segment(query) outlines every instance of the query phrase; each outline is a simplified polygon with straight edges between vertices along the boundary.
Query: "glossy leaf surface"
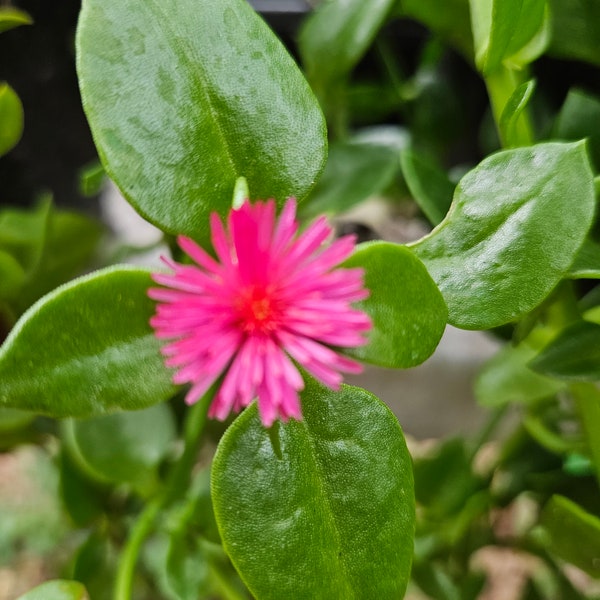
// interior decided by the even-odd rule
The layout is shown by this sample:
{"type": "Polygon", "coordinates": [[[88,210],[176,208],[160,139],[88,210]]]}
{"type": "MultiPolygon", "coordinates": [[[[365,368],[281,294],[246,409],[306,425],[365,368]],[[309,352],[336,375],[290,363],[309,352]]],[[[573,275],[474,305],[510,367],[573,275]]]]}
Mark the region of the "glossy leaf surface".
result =
{"type": "Polygon", "coordinates": [[[568,327],[547,345],[541,351],[530,363],[531,368],[541,373],[562,379],[580,381],[600,381],[600,325],[582,320],[568,327]]]}
{"type": "Polygon", "coordinates": [[[302,199],[313,185],[326,159],[325,123],[318,104],[294,62],[272,32],[244,0],[186,0],[164,3],[155,0],[131,4],[98,0],[84,0],[77,37],[79,81],[86,113],[105,169],[141,214],[166,231],[186,234],[200,241],[207,240],[209,211],[227,212],[237,177],[245,176],[254,197],[263,198],[275,197],[281,204],[289,195],[302,199]]]}
{"type": "Polygon", "coordinates": [[[589,513],[566,497],[554,495],[542,511],[540,522],[544,532],[542,539],[546,548],[563,560],[573,564],[593,577],[600,577],[600,565],[598,561],[600,554],[600,518],[589,513]]]}
{"type": "Polygon", "coordinates": [[[262,426],[255,405],[246,410],[228,430],[220,442],[213,466],[212,491],[215,513],[226,551],[253,594],[260,599],[294,598],[298,600],[396,598],[402,598],[408,579],[413,551],[414,503],[411,461],[398,422],[386,406],[366,391],[346,385],[337,394],[308,379],[302,398],[304,420],[278,424],[271,432],[262,426]]]}
{"type": "Polygon", "coordinates": [[[441,294],[422,263],[405,247],[386,242],[373,242],[359,246],[353,255],[343,264],[347,267],[362,267],[365,272],[365,286],[370,290],[370,297],[356,304],[371,317],[373,327],[369,334],[369,342],[366,346],[345,350],[346,353],[370,363],[393,368],[407,368],[420,364],[430,356],[438,345],[446,325],[447,309],[441,294]]]}
{"type": "Polygon", "coordinates": [[[159,351],[159,347],[148,322],[154,310],[153,302],[145,295],[151,281],[148,271],[126,267],[112,267],[81,278],[59,288],[43,298],[24,314],[0,349],[0,406],[29,410],[55,417],[97,415],[118,410],[134,410],[158,403],[172,395],[174,389],[170,381],[170,374],[164,366],[159,351]]]}
{"type": "Polygon", "coordinates": [[[89,597],[84,587],[81,583],[75,581],[61,580],[53,580],[42,584],[31,590],[17,599],[20,600],[89,600],[89,597]]]}
{"type": "Polygon", "coordinates": [[[7,83],[0,83],[0,156],[4,155],[16,145],[20,139],[23,131],[24,121],[23,107],[19,98],[13,89],[7,83]]]}
{"type": "Polygon", "coordinates": [[[548,143],[531,147],[504,151],[491,156],[462,178],[456,189],[452,206],[446,218],[431,234],[414,245],[413,250],[424,263],[441,290],[448,306],[450,323],[464,329],[487,329],[515,320],[535,308],[567,273],[584,240],[593,218],[595,203],[593,178],[583,143],[566,144],[548,143]]]}

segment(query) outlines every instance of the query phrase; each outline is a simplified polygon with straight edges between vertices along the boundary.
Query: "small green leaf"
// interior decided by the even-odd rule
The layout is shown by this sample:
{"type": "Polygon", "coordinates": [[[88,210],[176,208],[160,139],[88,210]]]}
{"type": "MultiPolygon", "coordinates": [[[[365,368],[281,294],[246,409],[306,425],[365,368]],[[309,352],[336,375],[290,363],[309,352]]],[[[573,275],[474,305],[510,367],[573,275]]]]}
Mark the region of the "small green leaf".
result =
{"type": "Polygon", "coordinates": [[[145,295],[151,282],[148,271],[126,267],[112,267],[85,276],[59,288],[39,301],[23,315],[0,349],[0,406],[29,410],[55,417],[97,415],[118,410],[131,410],[143,408],[161,402],[173,394],[174,388],[170,381],[170,375],[160,356],[159,347],[148,322],[154,310],[154,303],[145,295]]]}
{"type": "Polygon", "coordinates": [[[600,381],[600,325],[583,320],[573,324],[565,329],[547,345],[538,354],[529,364],[531,368],[540,373],[561,379],[576,381],[600,381]]]}
{"type": "Polygon", "coordinates": [[[208,214],[215,210],[224,214],[230,210],[232,192],[237,177],[245,176],[252,193],[261,198],[275,197],[281,205],[289,195],[304,199],[324,166],[326,155],[326,128],[318,103],[296,65],[277,38],[245,0],[183,0],[166,5],[156,0],[130,4],[101,0],[83,0],[77,38],[77,63],[83,103],[104,168],[137,210],[150,221],[170,233],[183,233],[202,242],[208,240],[208,214]]]}
{"type": "MultiPolygon", "coordinates": [[[[20,139],[22,135],[24,124],[24,116],[22,104],[18,96],[12,88],[7,83],[0,83],[0,156],[4,155],[16,145],[20,139]]],[[[0,27],[2,22],[0,19],[0,27]]]]}
{"type": "Polygon", "coordinates": [[[99,194],[106,179],[106,174],[104,169],[100,162],[97,160],[83,166],[79,173],[79,189],[81,194],[87,197],[91,197],[99,194]]]}
{"type": "Polygon", "coordinates": [[[561,559],[578,567],[593,577],[600,577],[600,518],[589,513],[566,497],[554,495],[543,509],[540,520],[542,532],[538,534],[539,540],[544,547],[561,559]]]}
{"type": "Polygon", "coordinates": [[[61,580],[53,580],[40,585],[21,596],[16,600],[90,600],[84,586],[80,583],[75,581],[61,580]]]}
{"type": "Polygon", "coordinates": [[[567,273],[583,243],[592,221],[595,207],[595,194],[593,180],[584,143],[570,144],[550,143],[500,152],[487,158],[461,180],[456,189],[452,206],[445,220],[426,237],[413,245],[413,250],[424,263],[441,290],[449,309],[449,322],[464,329],[487,329],[518,319],[541,303],[567,273]]]}
{"type": "Polygon", "coordinates": [[[32,24],[34,22],[28,14],[21,10],[6,6],[4,7],[0,7],[0,33],[19,26],[32,24]]]}
{"type": "Polygon", "coordinates": [[[342,78],[350,72],[367,50],[394,4],[394,0],[372,0],[367,3],[362,0],[326,0],[304,23],[299,36],[299,48],[309,79],[323,83],[342,78]]]}
{"type": "Polygon", "coordinates": [[[505,146],[510,148],[519,146],[516,128],[519,117],[528,104],[532,96],[535,89],[536,82],[532,79],[518,86],[511,95],[504,108],[500,119],[499,126],[501,139],[505,141],[505,146]]]}
{"type": "Polygon", "coordinates": [[[554,396],[557,392],[564,388],[565,384],[536,373],[526,365],[536,355],[536,351],[524,344],[515,347],[508,344],[484,365],[475,382],[474,389],[478,402],[484,406],[493,407],[502,406],[516,402],[517,403],[530,404],[542,399],[554,396]]]}
{"type": "Polygon", "coordinates": [[[73,433],[73,440],[80,456],[91,470],[102,480],[114,483],[129,483],[143,485],[154,480],[156,468],[167,454],[176,436],[174,418],[167,404],[159,404],[140,411],[124,412],[83,420],[72,421],[73,433]]]}
{"type": "Polygon", "coordinates": [[[386,406],[366,391],[346,385],[336,394],[309,378],[302,396],[304,420],[278,424],[271,433],[262,426],[255,404],[246,410],[227,431],[219,444],[212,470],[212,492],[215,512],[225,549],[253,594],[262,600],[288,598],[303,600],[402,598],[408,581],[413,551],[414,503],[411,461],[398,422],[386,406]],[[279,449],[273,447],[271,435],[277,437],[279,449]]]}
{"type": "Polygon", "coordinates": [[[585,384],[577,383],[570,386],[571,392],[577,404],[590,453],[595,469],[597,479],[600,483],[600,437],[598,433],[600,430],[600,390],[592,384],[585,384]]]}
{"type": "Polygon", "coordinates": [[[345,350],[347,354],[370,363],[392,368],[408,368],[423,363],[437,347],[445,328],[447,317],[447,310],[441,294],[422,263],[406,247],[386,242],[372,242],[361,245],[345,263],[344,267],[362,267],[365,271],[365,286],[370,290],[370,297],[356,305],[370,316],[373,327],[369,334],[369,343],[361,348],[345,350]]]}
{"type": "Polygon", "coordinates": [[[303,218],[309,218],[321,214],[336,215],[348,210],[356,204],[384,190],[392,181],[399,168],[398,161],[399,152],[397,148],[358,140],[332,144],[326,166],[323,174],[308,200],[300,206],[300,213],[303,218]]]}
{"type": "Polygon", "coordinates": [[[407,185],[412,196],[431,223],[436,226],[444,219],[451,205],[455,186],[448,178],[446,174],[424,156],[411,149],[406,149],[401,154],[401,167],[407,185]]]}
{"type": "MultiPolygon", "coordinates": [[[[514,55],[532,41],[543,27],[546,14],[546,0],[478,0],[471,0],[471,12],[476,51],[476,63],[481,71],[488,74],[499,68],[504,60],[514,55]]],[[[536,55],[528,57],[530,63],[543,50],[542,46],[536,55]]]]}

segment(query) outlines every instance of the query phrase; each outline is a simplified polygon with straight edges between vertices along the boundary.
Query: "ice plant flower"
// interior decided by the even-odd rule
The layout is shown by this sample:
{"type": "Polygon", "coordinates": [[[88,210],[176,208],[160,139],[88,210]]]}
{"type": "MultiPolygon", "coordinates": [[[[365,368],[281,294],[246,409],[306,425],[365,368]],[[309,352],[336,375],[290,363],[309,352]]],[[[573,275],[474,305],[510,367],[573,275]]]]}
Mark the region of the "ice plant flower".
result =
{"type": "Polygon", "coordinates": [[[358,347],[366,342],[365,334],[371,326],[368,316],[350,304],[369,296],[363,284],[363,269],[335,268],[353,252],[355,236],[345,236],[326,245],[332,231],[325,218],[319,218],[297,236],[296,201],[289,198],[277,220],[275,201],[250,203],[247,199],[238,209],[230,211],[226,228],[217,214],[211,214],[211,237],[217,261],[189,238],[180,236],[177,243],[197,264],[186,265],[162,258],[173,273],[153,274],[154,281],[164,287],[152,287],[148,295],[158,302],[151,324],[158,338],[171,340],[162,350],[168,366],[178,369],[172,379],[176,384],[191,383],[185,402],[191,404],[199,400],[219,377],[223,379],[209,410],[209,416],[223,420],[232,411],[239,411],[257,397],[262,423],[268,427],[277,419],[302,418],[298,393],[305,386],[295,362],[331,389],[339,389],[343,372],[358,373],[362,367],[330,346],[341,348],[358,347]]]}

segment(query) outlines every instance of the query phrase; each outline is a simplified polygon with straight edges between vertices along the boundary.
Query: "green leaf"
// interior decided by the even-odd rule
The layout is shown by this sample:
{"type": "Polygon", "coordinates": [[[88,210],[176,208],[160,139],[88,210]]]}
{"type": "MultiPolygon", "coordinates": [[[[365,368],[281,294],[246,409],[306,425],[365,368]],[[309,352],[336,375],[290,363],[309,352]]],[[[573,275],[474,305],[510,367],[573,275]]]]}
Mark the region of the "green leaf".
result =
{"type": "Polygon", "coordinates": [[[6,6],[4,7],[0,7],[0,33],[19,26],[32,24],[34,22],[28,14],[21,10],[6,6]]]}
{"type": "MultiPolygon", "coordinates": [[[[504,60],[514,55],[532,41],[544,25],[546,0],[471,0],[471,13],[476,52],[476,63],[481,71],[488,74],[499,68],[504,60]]],[[[529,63],[536,55],[527,58],[529,63]]],[[[541,47],[537,54],[541,53],[541,47]]]]}
{"type": "Polygon", "coordinates": [[[365,271],[365,286],[370,290],[370,297],[356,305],[370,316],[373,327],[369,334],[369,343],[363,347],[345,350],[346,353],[363,361],[381,366],[395,368],[410,368],[423,362],[433,353],[441,338],[447,321],[447,310],[441,294],[422,263],[406,247],[386,242],[370,242],[359,246],[353,255],[344,263],[344,267],[362,267],[365,271]]]}
{"type": "MultiPolygon", "coordinates": [[[[20,139],[22,135],[24,124],[24,116],[22,104],[18,96],[12,88],[7,83],[0,83],[0,156],[4,155],[16,145],[20,139]]],[[[2,23],[1,18],[0,21],[0,30],[2,23]]]]}
{"type": "Polygon", "coordinates": [[[483,329],[495,327],[520,318],[541,303],[567,273],[584,240],[592,221],[595,205],[594,185],[584,143],[570,144],[550,143],[500,152],[487,158],[461,180],[456,189],[452,206],[445,220],[426,237],[413,245],[413,250],[424,263],[441,290],[449,309],[449,322],[458,327],[469,329],[483,329]]]}
{"type": "Polygon", "coordinates": [[[254,596],[265,600],[287,598],[314,600],[336,598],[402,598],[408,580],[413,550],[414,504],[411,462],[398,422],[386,406],[366,391],[348,386],[336,394],[309,378],[302,396],[304,420],[278,424],[270,431],[262,427],[255,404],[246,410],[227,431],[219,444],[212,470],[212,492],[215,512],[225,549],[254,596]]]}
{"type": "Polygon", "coordinates": [[[40,585],[21,596],[16,600],[89,600],[89,597],[84,587],[81,583],[75,581],[59,580],[53,580],[40,585]]]}
{"type": "Polygon", "coordinates": [[[553,396],[559,391],[564,388],[565,384],[536,373],[526,365],[536,355],[536,351],[525,344],[515,346],[507,345],[486,363],[478,375],[474,385],[475,396],[481,405],[491,407],[503,406],[514,402],[528,404],[553,396]]]}
{"type": "Polygon", "coordinates": [[[552,134],[553,138],[567,141],[587,138],[589,151],[596,170],[600,170],[600,99],[580,89],[571,89],[564,102],[556,119],[552,134]]]}
{"type": "Polygon", "coordinates": [[[499,125],[501,139],[505,141],[506,147],[516,147],[520,145],[518,142],[518,133],[516,129],[519,117],[528,104],[532,96],[535,89],[536,82],[532,79],[522,84],[516,88],[508,100],[501,114],[499,125]]]}
{"type": "Polygon", "coordinates": [[[436,226],[444,219],[450,207],[452,201],[455,185],[450,181],[445,173],[423,155],[411,149],[406,149],[401,154],[401,167],[407,185],[412,196],[431,223],[436,226]]]}
{"type": "Polygon", "coordinates": [[[185,234],[200,241],[208,240],[208,216],[214,209],[223,214],[230,209],[232,191],[237,178],[244,175],[255,197],[275,197],[281,205],[288,196],[305,197],[322,169],[326,156],[325,122],[317,102],[296,65],[267,25],[257,16],[245,0],[183,0],[166,5],[156,0],[131,4],[98,0],[84,0],[77,34],[77,64],[83,103],[103,165],[128,199],[145,218],[168,232],[185,234]]]}
{"type": "Polygon", "coordinates": [[[586,511],[570,500],[562,496],[554,495],[543,509],[540,520],[542,531],[539,537],[544,547],[561,559],[578,567],[593,577],[600,577],[600,519],[586,511]]]}
{"type": "Polygon", "coordinates": [[[97,415],[118,410],[131,410],[143,408],[161,402],[173,394],[174,388],[170,381],[170,374],[162,362],[159,347],[148,322],[155,305],[145,294],[151,282],[148,271],[126,267],[111,267],[80,278],[59,288],[39,301],[23,315],[0,349],[0,406],[29,410],[55,417],[97,415]]]}
{"type": "Polygon", "coordinates": [[[564,330],[540,351],[540,353],[528,364],[531,368],[540,373],[561,379],[576,381],[600,381],[600,325],[582,320],[571,325],[564,330]]]}
{"type": "Polygon", "coordinates": [[[581,60],[600,66],[600,45],[598,41],[600,37],[600,4],[595,0],[549,0],[549,5],[552,16],[553,27],[549,52],[553,55],[563,58],[581,60]]]}
{"type": "Polygon", "coordinates": [[[102,480],[114,483],[129,483],[143,485],[153,481],[156,475],[155,471],[170,450],[176,436],[175,422],[170,408],[165,404],[158,404],[141,411],[117,413],[85,420],[72,420],[73,436],[79,455],[86,463],[89,469],[102,480]]]}
{"type": "Polygon", "coordinates": [[[308,200],[300,206],[300,213],[303,218],[309,218],[321,214],[336,215],[349,209],[356,204],[384,190],[392,181],[399,168],[398,161],[399,151],[395,147],[357,140],[332,144],[326,166],[322,176],[308,200]]]}
{"type": "Polygon", "coordinates": [[[577,404],[590,453],[595,469],[597,479],[600,483],[600,437],[598,433],[600,430],[600,390],[592,384],[581,384],[579,383],[570,385],[571,392],[577,404]]]}
{"type": "Polygon", "coordinates": [[[600,279],[600,244],[591,239],[586,239],[583,245],[577,255],[569,271],[568,276],[572,279],[600,279]]]}
{"type": "Polygon", "coordinates": [[[391,0],[372,0],[367,3],[362,0],[326,0],[305,21],[299,34],[299,49],[309,79],[323,83],[342,78],[350,72],[368,49],[395,2],[391,0]]]}

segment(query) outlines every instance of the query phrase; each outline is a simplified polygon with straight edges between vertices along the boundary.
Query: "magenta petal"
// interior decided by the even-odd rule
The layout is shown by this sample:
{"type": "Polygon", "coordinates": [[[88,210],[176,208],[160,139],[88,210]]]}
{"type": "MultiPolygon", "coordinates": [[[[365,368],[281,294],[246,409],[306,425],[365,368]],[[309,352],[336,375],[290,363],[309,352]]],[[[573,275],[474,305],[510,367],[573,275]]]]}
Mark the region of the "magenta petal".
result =
{"type": "Polygon", "coordinates": [[[296,201],[288,198],[279,217],[275,216],[275,200],[244,204],[229,213],[225,226],[217,214],[210,215],[211,237],[217,260],[189,238],[180,235],[177,243],[195,261],[196,265],[183,265],[169,259],[163,259],[170,272],[153,274],[157,286],[148,289],[148,296],[157,302],[156,312],[150,321],[157,338],[171,341],[162,347],[166,365],[174,369],[174,382],[191,384],[185,400],[189,404],[198,401],[222,375],[223,381],[209,409],[210,416],[221,420],[242,409],[257,397],[261,422],[268,427],[278,419],[302,419],[299,393],[304,387],[304,381],[294,361],[327,386],[337,390],[342,380],[342,372],[360,372],[360,364],[338,353],[338,349],[357,347],[367,342],[366,332],[372,326],[369,317],[352,304],[369,296],[363,284],[364,272],[360,269],[338,269],[339,264],[354,250],[355,240],[350,235],[325,245],[332,231],[324,218],[319,219],[297,236],[296,201]]]}

